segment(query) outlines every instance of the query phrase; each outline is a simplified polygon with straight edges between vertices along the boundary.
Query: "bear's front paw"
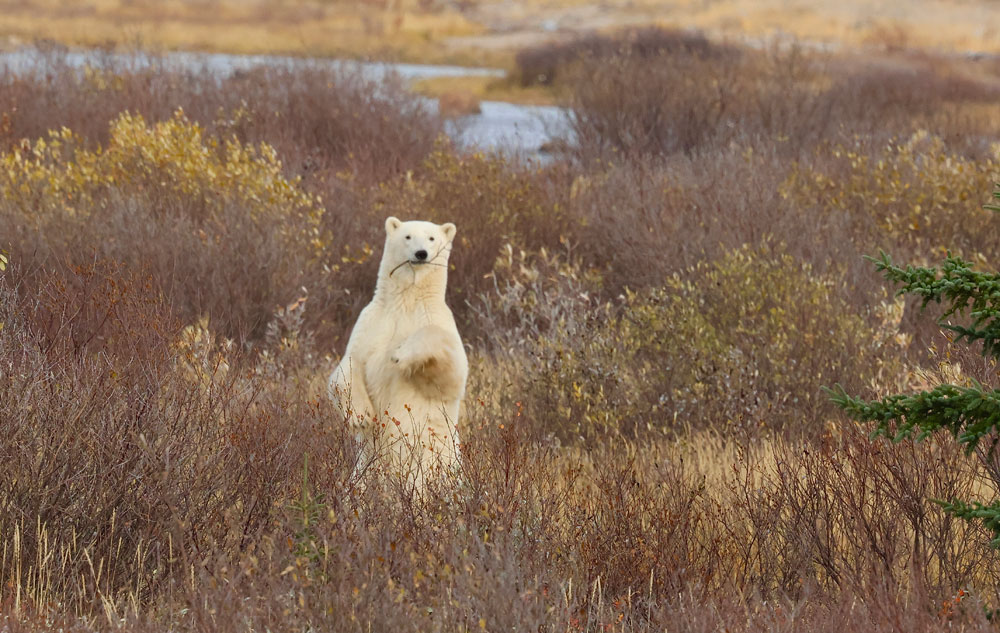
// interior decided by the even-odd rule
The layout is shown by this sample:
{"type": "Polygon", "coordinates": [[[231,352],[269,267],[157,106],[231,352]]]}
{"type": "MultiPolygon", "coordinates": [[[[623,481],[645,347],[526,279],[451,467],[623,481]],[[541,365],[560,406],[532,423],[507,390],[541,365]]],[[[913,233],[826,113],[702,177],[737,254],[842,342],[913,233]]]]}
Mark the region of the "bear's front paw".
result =
{"type": "Polygon", "coordinates": [[[413,361],[415,351],[412,344],[408,341],[405,341],[390,352],[390,361],[395,364],[405,366],[409,364],[413,361]]]}
{"type": "Polygon", "coordinates": [[[434,356],[433,351],[428,349],[418,341],[409,340],[398,347],[395,351],[390,354],[390,359],[406,376],[422,370],[428,364],[434,362],[434,356]]]}

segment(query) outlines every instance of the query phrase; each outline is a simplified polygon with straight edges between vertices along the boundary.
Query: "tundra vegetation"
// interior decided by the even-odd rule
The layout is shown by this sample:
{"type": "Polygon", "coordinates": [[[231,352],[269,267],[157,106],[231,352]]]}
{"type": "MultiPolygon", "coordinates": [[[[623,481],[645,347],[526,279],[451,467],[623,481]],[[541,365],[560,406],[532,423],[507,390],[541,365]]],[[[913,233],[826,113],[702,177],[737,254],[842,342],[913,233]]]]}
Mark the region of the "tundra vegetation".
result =
{"type": "Polygon", "coordinates": [[[1000,175],[1000,65],[911,52],[861,58],[787,48],[757,51],[659,31],[525,54],[519,82],[556,82],[572,113],[575,141],[555,145],[546,163],[460,151],[442,133],[442,123],[401,87],[315,68],[255,70],[224,79],[107,61],[77,71],[54,51],[36,75],[0,74],[0,626],[12,630],[655,631],[989,630],[1000,601],[1000,562],[989,527],[944,513],[932,499],[996,499],[1000,475],[989,452],[967,453],[949,436],[897,443],[869,436],[876,426],[848,420],[822,389],[835,384],[869,401],[947,383],[997,388],[997,364],[934,323],[937,308],[894,295],[865,256],[884,250],[901,262],[928,264],[950,252],[976,270],[993,271],[1000,246],[1000,223],[984,205],[1000,175]],[[458,224],[448,297],[471,355],[461,476],[415,498],[371,463],[356,468],[357,450],[321,389],[375,280],[384,220],[389,215],[458,224]]]}

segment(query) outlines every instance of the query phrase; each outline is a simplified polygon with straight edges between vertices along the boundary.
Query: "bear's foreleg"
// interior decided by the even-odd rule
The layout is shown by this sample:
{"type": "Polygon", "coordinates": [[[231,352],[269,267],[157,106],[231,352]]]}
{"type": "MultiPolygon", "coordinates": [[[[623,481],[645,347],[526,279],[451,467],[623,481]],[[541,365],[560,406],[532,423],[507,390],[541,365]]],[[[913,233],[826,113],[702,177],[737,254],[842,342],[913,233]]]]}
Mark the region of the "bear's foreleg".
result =
{"type": "Polygon", "coordinates": [[[430,325],[417,330],[396,349],[391,356],[391,361],[397,365],[401,375],[430,396],[447,400],[460,398],[464,390],[466,376],[460,361],[465,359],[460,340],[446,330],[438,326],[430,325]]]}

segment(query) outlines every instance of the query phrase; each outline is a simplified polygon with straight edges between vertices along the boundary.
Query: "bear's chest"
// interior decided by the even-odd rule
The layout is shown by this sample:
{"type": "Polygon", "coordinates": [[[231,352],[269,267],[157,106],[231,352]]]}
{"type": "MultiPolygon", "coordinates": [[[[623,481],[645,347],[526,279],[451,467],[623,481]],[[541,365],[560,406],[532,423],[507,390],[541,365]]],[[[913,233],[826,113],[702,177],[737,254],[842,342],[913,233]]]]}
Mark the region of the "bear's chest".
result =
{"type": "Polygon", "coordinates": [[[419,329],[428,325],[440,323],[440,317],[426,310],[411,311],[386,314],[381,312],[373,320],[374,322],[369,330],[370,334],[366,343],[370,354],[377,354],[381,351],[388,353],[408,338],[419,329]]]}

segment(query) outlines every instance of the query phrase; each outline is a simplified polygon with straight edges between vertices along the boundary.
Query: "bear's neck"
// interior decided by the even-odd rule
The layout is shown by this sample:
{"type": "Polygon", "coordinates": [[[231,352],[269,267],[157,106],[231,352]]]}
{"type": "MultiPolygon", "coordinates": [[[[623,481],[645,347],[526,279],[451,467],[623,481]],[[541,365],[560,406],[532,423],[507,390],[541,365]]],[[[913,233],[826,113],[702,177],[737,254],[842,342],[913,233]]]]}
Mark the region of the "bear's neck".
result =
{"type": "Polygon", "coordinates": [[[418,270],[408,266],[403,266],[390,275],[392,268],[383,262],[380,268],[373,301],[378,304],[394,310],[408,310],[444,303],[447,280],[447,268],[425,265],[418,270]]]}

